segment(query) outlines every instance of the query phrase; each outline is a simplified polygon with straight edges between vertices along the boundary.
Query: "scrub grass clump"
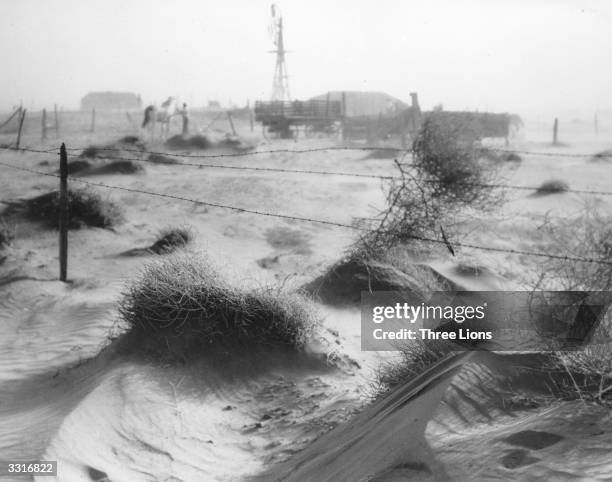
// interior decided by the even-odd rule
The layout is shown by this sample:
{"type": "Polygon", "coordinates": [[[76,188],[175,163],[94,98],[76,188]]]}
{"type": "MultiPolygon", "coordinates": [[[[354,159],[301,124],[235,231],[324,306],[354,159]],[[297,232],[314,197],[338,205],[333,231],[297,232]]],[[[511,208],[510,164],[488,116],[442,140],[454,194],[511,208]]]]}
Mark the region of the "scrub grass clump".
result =
{"type": "MultiPolygon", "coordinates": [[[[119,207],[109,200],[104,198],[92,190],[88,189],[80,189],[74,190],[68,189],[68,229],[78,229],[84,226],[106,228],[111,228],[123,220],[119,207]]],[[[55,190],[21,202],[19,206],[14,207],[18,210],[25,206],[25,215],[32,220],[44,222],[54,228],[59,228],[59,191],[55,190]]]]}
{"type": "Polygon", "coordinates": [[[533,195],[542,196],[552,194],[556,194],[566,192],[569,190],[569,185],[563,180],[554,179],[543,182],[537,189],[533,195]]]}
{"type": "Polygon", "coordinates": [[[400,354],[399,360],[383,364],[379,369],[375,381],[375,386],[372,394],[375,398],[381,396],[399,386],[408,383],[417,377],[437,363],[458,349],[457,345],[449,341],[439,340],[425,340],[417,339],[401,345],[399,348],[400,354]]]}
{"type": "Polygon", "coordinates": [[[207,260],[189,255],[175,256],[147,265],[140,275],[125,292],[119,308],[120,316],[140,339],[148,338],[159,341],[157,348],[174,350],[178,347],[184,352],[199,351],[214,347],[234,347],[281,346],[302,350],[315,331],[317,320],[311,305],[304,296],[269,288],[246,290],[233,287],[212,268],[207,260]]]}
{"type": "Polygon", "coordinates": [[[15,227],[2,218],[0,218],[0,249],[10,246],[15,237],[15,227]]]}
{"type": "Polygon", "coordinates": [[[194,236],[193,231],[188,227],[183,226],[179,227],[168,227],[161,230],[156,241],[147,249],[156,254],[168,254],[186,246],[193,240],[194,236]]]}

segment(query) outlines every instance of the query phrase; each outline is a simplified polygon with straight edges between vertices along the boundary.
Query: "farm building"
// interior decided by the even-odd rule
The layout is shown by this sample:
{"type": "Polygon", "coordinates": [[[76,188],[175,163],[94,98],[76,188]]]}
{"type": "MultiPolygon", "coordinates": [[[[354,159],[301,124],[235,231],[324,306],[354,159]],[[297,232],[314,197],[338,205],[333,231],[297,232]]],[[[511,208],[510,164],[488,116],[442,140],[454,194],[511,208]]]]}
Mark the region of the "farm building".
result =
{"type": "Polygon", "coordinates": [[[256,120],[264,125],[271,132],[279,132],[283,138],[292,136],[292,128],[296,130],[302,125],[306,133],[323,132],[333,135],[342,130],[344,139],[359,138],[363,139],[365,136],[385,138],[393,133],[401,135],[404,130],[411,130],[418,125],[418,102],[414,93],[412,101],[413,105],[409,106],[400,100],[382,92],[335,91],[320,95],[304,101],[257,101],[255,105],[256,120]]]}
{"type": "Polygon", "coordinates": [[[142,101],[140,95],[128,92],[90,92],[81,99],[81,110],[90,110],[94,108],[97,110],[114,110],[137,109],[142,108],[142,101]]]}
{"type": "Polygon", "coordinates": [[[399,143],[402,147],[408,147],[410,142],[414,139],[423,121],[430,118],[431,122],[453,125],[463,138],[474,141],[486,138],[507,138],[520,127],[521,123],[519,116],[502,113],[436,110],[427,112],[421,111],[416,93],[411,93],[411,101],[410,105],[383,92],[374,92],[336,91],[317,96],[307,100],[256,102],[255,109],[255,119],[270,131],[280,133],[281,137],[292,137],[302,126],[306,135],[314,133],[341,134],[344,141],[364,142],[373,145],[383,142],[399,143]]]}
{"type": "Polygon", "coordinates": [[[382,92],[343,91],[332,91],[312,98],[312,100],[323,101],[329,99],[329,101],[344,101],[344,116],[349,117],[374,116],[397,111],[409,107],[404,102],[392,96],[382,92]]]}
{"type": "Polygon", "coordinates": [[[400,140],[402,147],[406,147],[409,138],[413,138],[420,124],[421,114],[417,93],[411,93],[411,105],[385,93],[379,92],[330,92],[324,96],[343,99],[344,109],[344,117],[342,125],[342,134],[345,141],[355,141],[364,140],[368,143],[375,143],[392,139],[400,140]]]}

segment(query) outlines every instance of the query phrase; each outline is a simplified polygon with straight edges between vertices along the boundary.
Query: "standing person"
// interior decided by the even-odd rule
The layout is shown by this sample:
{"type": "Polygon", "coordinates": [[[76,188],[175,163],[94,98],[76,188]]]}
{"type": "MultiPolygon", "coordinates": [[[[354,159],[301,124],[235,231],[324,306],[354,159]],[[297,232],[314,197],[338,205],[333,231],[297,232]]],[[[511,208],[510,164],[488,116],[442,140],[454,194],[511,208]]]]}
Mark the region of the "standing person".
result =
{"type": "Polygon", "coordinates": [[[182,119],[182,132],[183,136],[188,134],[188,129],[189,119],[188,115],[187,104],[183,102],[181,111],[182,119]]]}

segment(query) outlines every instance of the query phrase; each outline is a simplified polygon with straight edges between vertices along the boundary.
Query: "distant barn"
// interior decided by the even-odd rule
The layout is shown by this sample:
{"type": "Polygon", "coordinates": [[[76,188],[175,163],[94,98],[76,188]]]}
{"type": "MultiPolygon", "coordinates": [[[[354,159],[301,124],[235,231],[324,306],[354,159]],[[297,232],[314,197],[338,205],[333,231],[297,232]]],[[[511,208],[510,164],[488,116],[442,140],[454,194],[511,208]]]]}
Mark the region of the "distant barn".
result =
{"type": "Polygon", "coordinates": [[[119,110],[138,109],[142,108],[142,101],[140,95],[128,92],[91,92],[82,98],[81,103],[81,110],[90,110],[94,108],[97,110],[119,110]]]}

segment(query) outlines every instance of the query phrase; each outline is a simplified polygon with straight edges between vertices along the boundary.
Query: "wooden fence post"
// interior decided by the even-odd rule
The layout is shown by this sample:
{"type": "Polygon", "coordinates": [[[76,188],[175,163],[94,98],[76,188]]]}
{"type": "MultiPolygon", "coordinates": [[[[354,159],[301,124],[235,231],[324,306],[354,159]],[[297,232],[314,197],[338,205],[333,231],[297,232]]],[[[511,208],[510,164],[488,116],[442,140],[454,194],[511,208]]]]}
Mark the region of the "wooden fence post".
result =
{"type": "Polygon", "coordinates": [[[16,143],[16,148],[19,149],[23,126],[26,113],[26,109],[22,109],[19,125],[18,133],[16,143]]]}
{"type": "Polygon", "coordinates": [[[189,117],[188,112],[186,106],[185,106],[182,111],[181,115],[182,119],[182,131],[181,131],[183,136],[187,136],[189,133],[189,117]]]}
{"type": "Polygon", "coordinates": [[[47,119],[46,109],[43,108],[42,115],[42,138],[44,141],[47,137],[47,122],[46,117],[47,119]]]}
{"type": "Polygon", "coordinates": [[[558,119],[556,118],[554,119],[553,132],[553,145],[557,145],[558,143],[558,119]]]}
{"type": "Polygon", "coordinates": [[[250,127],[250,131],[253,132],[254,130],[254,125],[253,110],[249,108],[249,115],[250,127]]]}
{"type": "Polygon", "coordinates": [[[400,136],[401,147],[404,149],[408,148],[407,147],[407,143],[406,132],[407,128],[406,121],[406,111],[401,111],[398,117],[399,124],[400,136]]]}
{"type": "Polygon", "coordinates": [[[232,131],[234,136],[237,136],[236,132],[232,118],[231,112],[229,111],[227,111],[227,115],[232,131]]]}
{"type": "Polygon", "coordinates": [[[56,103],[54,106],[54,120],[55,124],[54,125],[56,138],[59,138],[59,119],[57,105],[56,103]]]}
{"type": "Polygon", "coordinates": [[[96,112],[95,108],[96,107],[92,108],[91,121],[91,126],[90,130],[92,133],[95,132],[95,128],[96,112]]]}
{"type": "Polygon", "coordinates": [[[66,282],[67,278],[67,261],[68,239],[68,203],[67,180],[68,173],[67,154],[65,145],[63,142],[60,149],[60,180],[59,203],[59,252],[60,274],[60,281],[66,282]]]}

